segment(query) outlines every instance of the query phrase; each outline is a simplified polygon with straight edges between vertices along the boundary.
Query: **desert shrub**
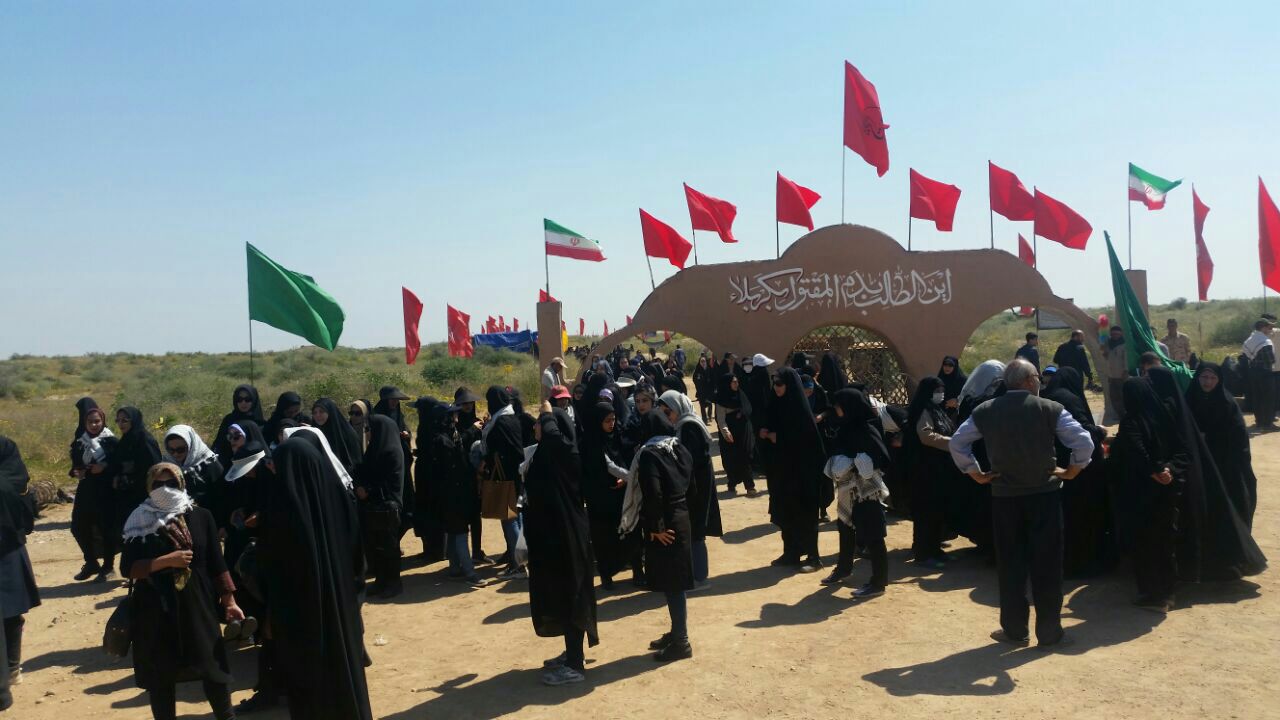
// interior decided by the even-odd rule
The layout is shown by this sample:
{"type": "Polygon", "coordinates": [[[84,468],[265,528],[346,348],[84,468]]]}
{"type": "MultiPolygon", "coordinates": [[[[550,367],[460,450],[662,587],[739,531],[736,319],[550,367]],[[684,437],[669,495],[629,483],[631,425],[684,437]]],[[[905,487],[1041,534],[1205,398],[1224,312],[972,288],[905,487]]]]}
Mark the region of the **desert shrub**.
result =
{"type": "Polygon", "coordinates": [[[1170,310],[1182,310],[1186,308],[1188,304],[1186,297],[1176,297],[1169,305],[1170,310]]]}
{"type": "Polygon", "coordinates": [[[480,370],[477,364],[466,358],[441,357],[430,359],[422,363],[421,376],[429,385],[442,388],[453,385],[468,384],[475,384],[480,378],[480,370]]]}
{"type": "Polygon", "coordinates": [[[1238,346],[1252,332],[1254,323],[1257,319],[1257,314],[1248,311],[1235,314],[1219,322],[1210,333],[1210,344],[1214,346],[1238,346]]]}

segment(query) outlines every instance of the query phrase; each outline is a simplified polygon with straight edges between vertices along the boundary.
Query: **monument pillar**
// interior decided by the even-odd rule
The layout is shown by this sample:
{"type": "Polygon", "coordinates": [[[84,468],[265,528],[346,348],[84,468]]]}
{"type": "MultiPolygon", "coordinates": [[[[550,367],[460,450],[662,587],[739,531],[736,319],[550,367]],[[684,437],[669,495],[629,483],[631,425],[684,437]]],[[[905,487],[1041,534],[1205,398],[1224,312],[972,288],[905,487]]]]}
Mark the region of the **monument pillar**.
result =
{"type": "Polygon", "coordinates": [[[550,301],[537,303],[537,328],[539,335],[538,344],[539,368],[544,371],[554,357],[561,356],[562,350],[561,337],[562,303],[558,301],[550,301]]]}
{"type": "Polygon", "coordinates": [[[1147,270],[1140,270],[1130,269],[1125,271],[1125,275],[1133,290],[1140,304],[1143,313],[1150,324],[1150,314],[1148,308],[1148,295],[1147,274],[1147,270]]]}

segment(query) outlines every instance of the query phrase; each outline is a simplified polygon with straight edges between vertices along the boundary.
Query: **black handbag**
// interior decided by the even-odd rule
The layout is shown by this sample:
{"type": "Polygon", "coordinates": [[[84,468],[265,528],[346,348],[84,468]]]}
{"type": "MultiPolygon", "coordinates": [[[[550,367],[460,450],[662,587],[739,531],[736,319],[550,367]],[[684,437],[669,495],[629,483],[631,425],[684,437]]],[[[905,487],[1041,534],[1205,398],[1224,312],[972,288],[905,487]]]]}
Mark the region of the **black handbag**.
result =
{"type": "Polygon", "coordinates": [[[127,657],[130,651],[132,639],[131,618],[132,620],[131,604],[133,588],[133,582],[129,582],[129,594],[124,598],[113,612],[106,625],[103,638],[103,650],[108,654],[119,658],[127,657]]]}
{"type": "Polygon", "coordinates": [[[393,502],[368,500],[362,509],[363,518],[362,519],[366,529],[375,532],[383,532],[400,528],[400,511],[393,502]]]}

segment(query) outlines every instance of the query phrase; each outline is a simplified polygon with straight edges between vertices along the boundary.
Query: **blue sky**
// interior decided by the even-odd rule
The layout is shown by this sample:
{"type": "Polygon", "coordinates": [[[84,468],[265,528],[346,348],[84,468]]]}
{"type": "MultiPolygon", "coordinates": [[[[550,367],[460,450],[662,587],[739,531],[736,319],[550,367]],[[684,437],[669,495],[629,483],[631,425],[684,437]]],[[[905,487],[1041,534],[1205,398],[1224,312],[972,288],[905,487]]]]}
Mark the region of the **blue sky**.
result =
{"type": "MultiPolygon", "coordinates": [[[[1125,249],[1127,162],[1184,182],[1159,213],[1134,205],[1135,266],[1149,269],[1152,301],[1195,295],[1190,183],[1212,209],[1204,232],[1217,266],[1211,298],[1257,296],[1257,176],[1280,197],[1280,91],[1274,3],[1175,3],[650,3],[628,6],[551,3],[312,3],[124,4],[112,2],[14,2],[0,8],[0,158],[0,353],[232,351],[247,347],[244,246],[248,240],[286,266],[310,273],[340,301],[349,316],[341,344],[361,347],[402,343],[400,285],[408,285],[424,300],[423,337],[443,339],[446,301],[479,317],[500,313],[530,323],[543,274],[541,219],[546,216],[603,242],[609,260],[602,265],[551,259],[552,293],[565,302],[566,318],[618,325],[649,292],[636,208],[688,230],[681,182],[738,204],[737,246],[699,235],[703,263],[772,257],[775,170],[823,194],[813,213],[818,226],[839,223],[842,66],[847,58],[877,85],[889,128],[891,169],[884,178],[849,154],[846,219],[883,230],[905,242],[908,167],[963,188],[952,234],[916,221],[915,248],[931,250],[988,246],[986,161],[992,159],[1084,214],[1096,230],[1085,253],[1040,241],[1042,269],[1057,293],[1087,306],[1110,301],[1103,228],[1125,249]]],[[[996,218],[996,245],[1012,250],[1029,225],[996,218]]],[[[295,346],[301,340],[258,325],[254,341],[262,350],[295,346]]],[[[675,270],[655,260],[659,281],[675,270]]],[[[803,231],[783,226],[784,245],[803,231]]]]}

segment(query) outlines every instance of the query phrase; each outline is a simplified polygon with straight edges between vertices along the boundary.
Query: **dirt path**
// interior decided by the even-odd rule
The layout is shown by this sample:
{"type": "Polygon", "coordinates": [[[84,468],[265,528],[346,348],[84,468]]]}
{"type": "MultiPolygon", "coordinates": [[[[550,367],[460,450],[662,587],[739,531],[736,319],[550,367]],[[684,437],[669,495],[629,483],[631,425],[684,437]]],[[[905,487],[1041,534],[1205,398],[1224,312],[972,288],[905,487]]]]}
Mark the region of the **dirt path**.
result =
{"type": "MultiPolygon", "coordinates": [[[[962,550],[945,573],[920,574],[907,559],[911,525],[900,522],[890,527],[891,585],[887,594],[859,605],[850,599],[851,587],[822,588],[816,575],[791,574],[767,565],[780,551],[780,539],[766,520],[766,499],[721,496],[726,537],[711,541],[712,588],[689,598],[694,659],[663,667],[651,661],[646,643],[666,630],[666,610],[659,597],[626,586],[600,595],[601,645],[588,650],[588,682],[559,689],[538,685],[541,661],[562,651],[560,641],[534,637],[521,582],[470,591],[443,578],[443,563],[406,572],[406,592],[393,603],[366,606],[367,644],[375,664],[368,671],[376,718],[576,717],[581,718],[685,717],[919,717],[954,712],[966,717],[1275,717],[1280,715],[1280,691],[1272,680],[1280,661],[1280,596],[1273,571],[1253,579],[1247,590],[1195,587],[1180,594],[1180,608],[1165,619],[1129,606],[1133,581],[1123,572],[1085,586],[1070,586],[1063,620],[1078,642],[1060,655],[996,645],[987,636],[997,625],[995,573],[962,550]]],[[[86,718],[150,718],[145,695],[134,686],[129,661],[112,661],[99,650],[103,625],[121,594],[118,587],[72,582],[79,563],[64,506],[41,521],[29,544],[45,603],[28,615],[23,684],[15,687],[17,703],[7,716],[27,720],[86,718]]],[[[1280,433],[1254,440],[1254,460],[1262,495],[1254,534],[1273,562],[1280,562],[1277,523],[1280,507],[1269,488],[1280,479],[1280,433]]],[[[233,655],[237,700],[247,697],[255,676],[252,653],[240,651],[233,655]]],[[[180,711],[186,717],[210,717],[197,683],[180,686],[180,711]]],[[[833,525],[821,533],[822,551],[833,557],[837,544],[833,525]]],[[[496,525],[486,528],[486,550],[498,552],[501,535],[496,525]]],[[[864,581],[870,568],[860,559],[853,579],[864,581]]],[[[249,716],[267,719],[288,717],[283,710],[249,716]]],[[[419,551],[411,535],[404,551],[419,551]]]]}

